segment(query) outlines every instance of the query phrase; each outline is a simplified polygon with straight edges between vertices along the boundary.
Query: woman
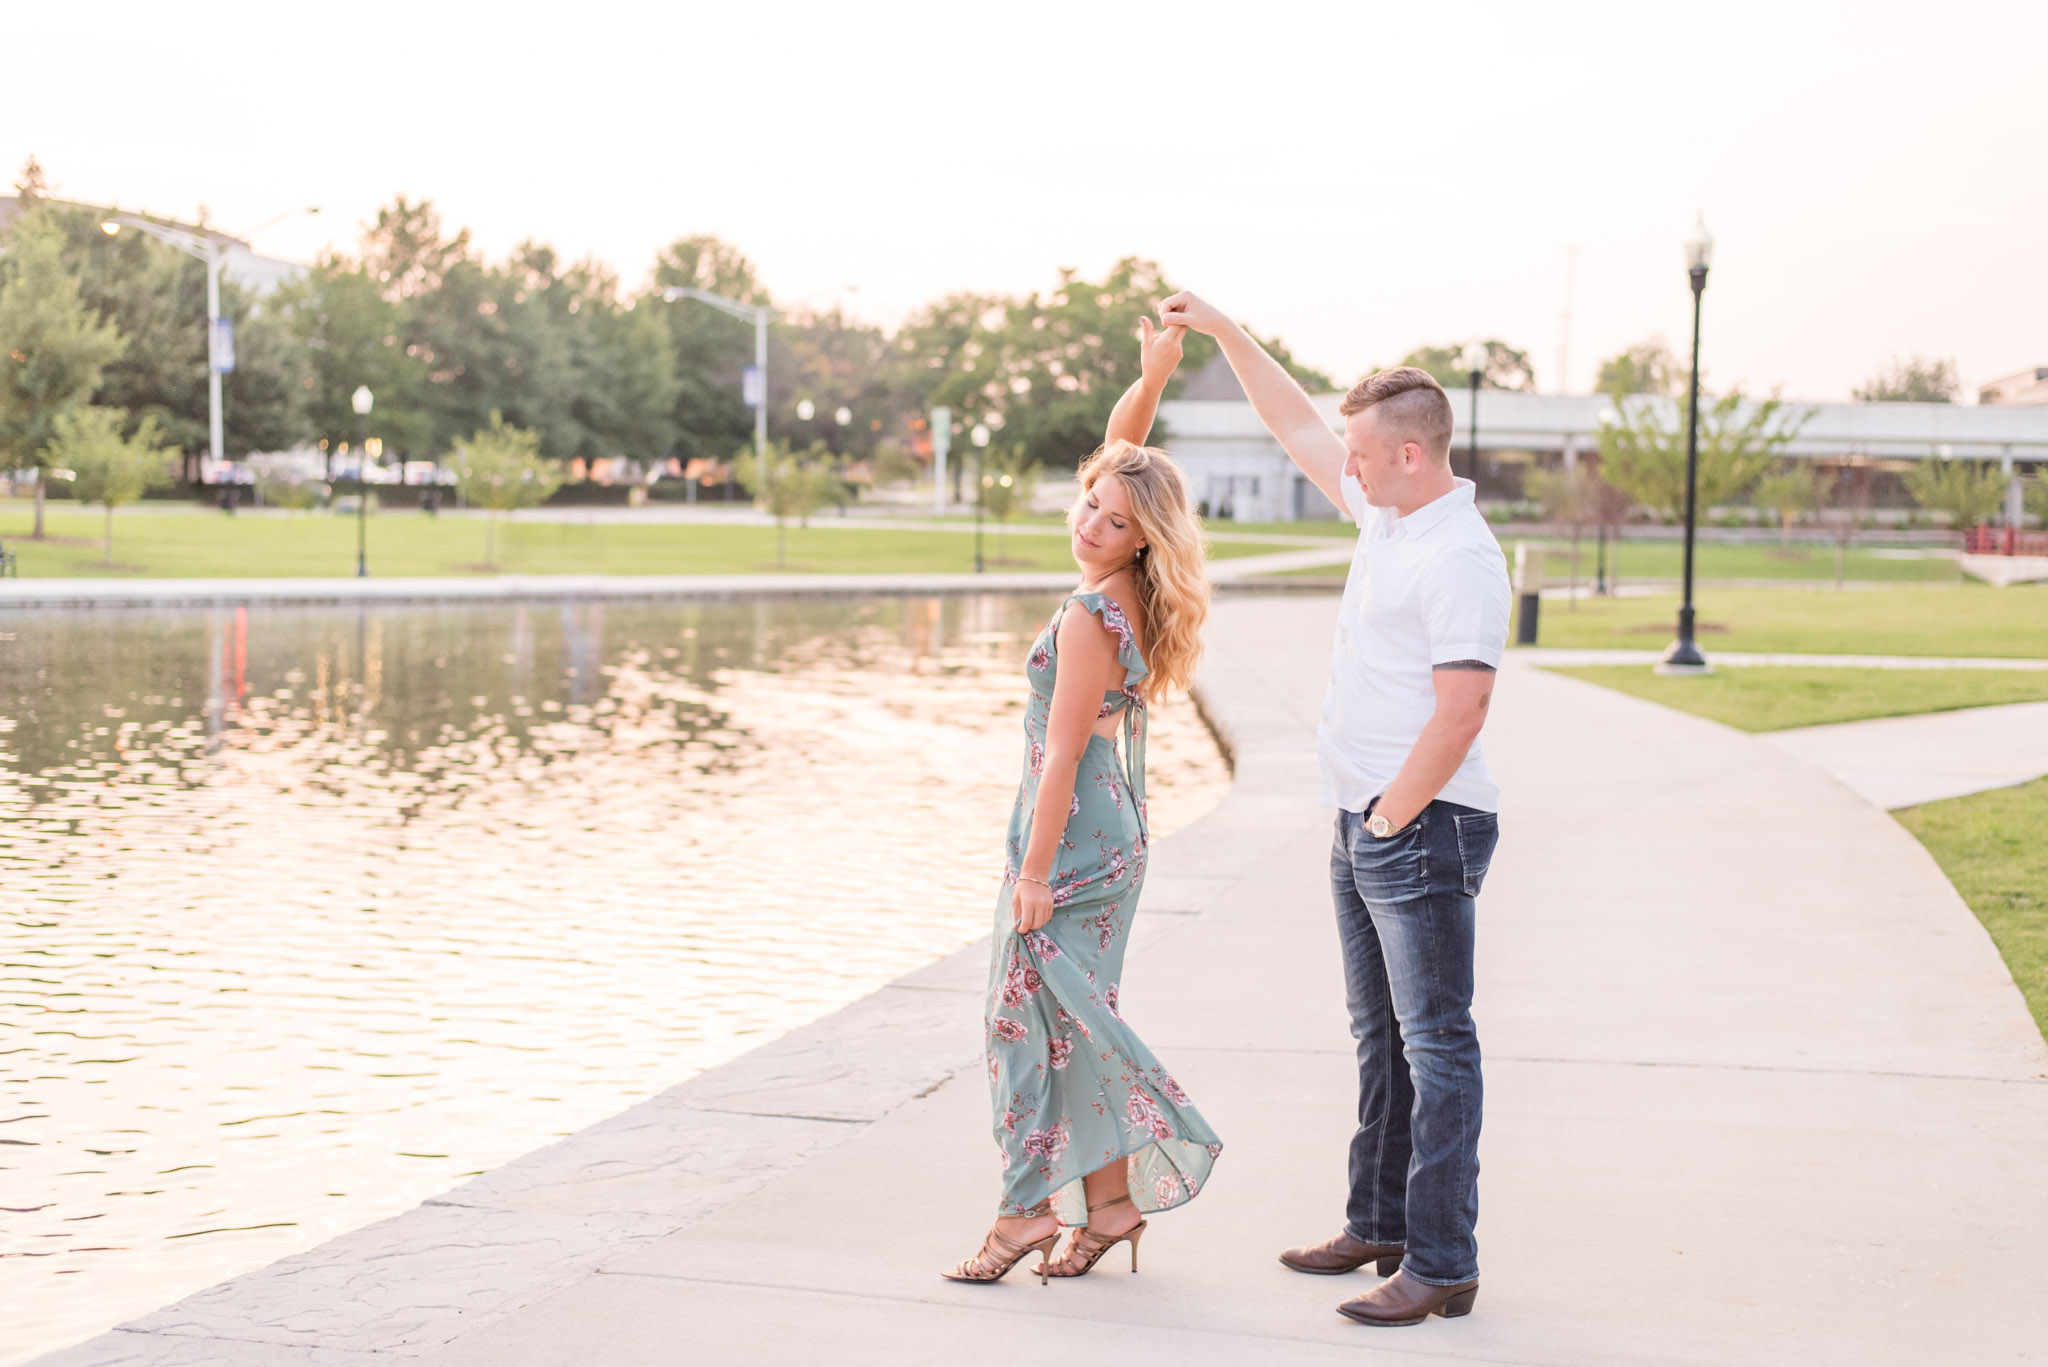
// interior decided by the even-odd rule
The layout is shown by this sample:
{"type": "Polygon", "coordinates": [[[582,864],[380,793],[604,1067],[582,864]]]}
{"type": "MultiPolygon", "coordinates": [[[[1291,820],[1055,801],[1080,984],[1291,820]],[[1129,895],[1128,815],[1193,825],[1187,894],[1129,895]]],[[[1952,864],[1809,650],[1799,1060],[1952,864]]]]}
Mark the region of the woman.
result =
{"type": "Polygon", "coordinates": [[[1144,447],[1160,394],[1181,356],[1182,327],[1154,333],[1148,319],[1143,328],[1140,378],[1116,405],[1104,445],[1079,468],[1082,495],[1067,517],[1083,582],[1057,609],[1027,659],[1026,766],[1008,833],[1005,879],[997,917],[987,1016],[987,1055],[1004,1180],[999,1217],[980,1251],[943,1276],[960,1281],[995,1281],[1035,1250],[1041,1276],[1081,1276],[1117,1243],[1129,1243],[1133,1269],[1147,1214],[1182,1204],[1198,1192],[1221,1146],[1186,1095],[1119,1015],[1118,982],[1148,856],[1143,766],[1144,704],[1191,680],[1208,602],[1200,532],[1183,476],[1164,452],[1144,447]],[[1057,1261],[1051,1255],[1063,1224],[1075,1232],[1057,1261]]]}

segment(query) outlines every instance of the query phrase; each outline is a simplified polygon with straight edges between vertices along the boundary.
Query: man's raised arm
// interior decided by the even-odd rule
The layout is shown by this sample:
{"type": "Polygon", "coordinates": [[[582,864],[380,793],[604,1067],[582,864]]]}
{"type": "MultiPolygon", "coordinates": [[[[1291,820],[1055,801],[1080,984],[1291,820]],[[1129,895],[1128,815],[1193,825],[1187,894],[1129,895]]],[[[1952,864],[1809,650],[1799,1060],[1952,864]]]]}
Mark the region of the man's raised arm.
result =
{"type": "Polygon", "coordinates": [[[1347,452],[1343,442],[1324,421],[1301,386],[1239,326],[1195,294],[1182,290],[1160,304],[1161,324],[1189,328],[1215,338],[1259,417],[1295,462],[1339,510],[1348,508],[1339,486],[1347,452]]]}

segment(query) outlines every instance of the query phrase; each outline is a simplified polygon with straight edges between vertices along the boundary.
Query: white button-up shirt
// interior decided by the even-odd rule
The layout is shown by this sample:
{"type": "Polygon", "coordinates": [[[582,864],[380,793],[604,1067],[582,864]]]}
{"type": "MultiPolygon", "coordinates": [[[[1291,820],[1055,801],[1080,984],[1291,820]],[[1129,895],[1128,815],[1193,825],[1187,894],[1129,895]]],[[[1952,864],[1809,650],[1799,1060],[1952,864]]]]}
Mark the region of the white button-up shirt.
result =
{"type": "MultiPolygon", "coordinates": [[[[1330,681],[1318,734],[1322,805],[1359,813],[1391,784],[1435,710],[1433,667],[1465,659],[1498,668],[1506,644],[1511,595],[1502,549],[1475,504],[1473,482],[1459,478],[1453,490],[1407,515],[1369,505],[1359,484],[1347,474],[1340,479],[1346,507],[1360,528],[1336,630],[1330,681]]],[[[1438,795],[1441,800],[1485,811],[1497,811],[1499,795],[1476,738],[1458,770],[1438,795]]]]}

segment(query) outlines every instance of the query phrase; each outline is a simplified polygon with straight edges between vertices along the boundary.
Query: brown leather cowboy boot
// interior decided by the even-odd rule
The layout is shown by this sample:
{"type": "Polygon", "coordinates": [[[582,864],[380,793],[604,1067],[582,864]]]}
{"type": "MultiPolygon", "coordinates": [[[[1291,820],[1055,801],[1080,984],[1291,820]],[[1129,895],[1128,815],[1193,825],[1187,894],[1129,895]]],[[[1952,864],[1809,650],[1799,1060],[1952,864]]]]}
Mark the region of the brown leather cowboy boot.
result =
{"type": "Polygon", "coordinates": [[[1338,1312],[1357,1322],[1377,1326],[1418,1325],[1432,1313],[1449,1318],[1469,1314],[1476,1299],[1477,1279],[1450,1286],[1436,1286],[1415,1280],[1398,1271],[1373,1289],[1340,1305],[1338,1312]]]}
{"type": "Polygon", "coordinates": [[[1292,1270],[1321,1275],[1333,1275],[1351,1272],[1370,1262],[1376,1262],[1379,1275],[1392,1275],[1400,1265],[1403,1253],[1401,1246],[1368,1244],[1342,1233],[1318,1245],[1289,1248],[1279,1255],[1280,1261],[1292,1270]]]}

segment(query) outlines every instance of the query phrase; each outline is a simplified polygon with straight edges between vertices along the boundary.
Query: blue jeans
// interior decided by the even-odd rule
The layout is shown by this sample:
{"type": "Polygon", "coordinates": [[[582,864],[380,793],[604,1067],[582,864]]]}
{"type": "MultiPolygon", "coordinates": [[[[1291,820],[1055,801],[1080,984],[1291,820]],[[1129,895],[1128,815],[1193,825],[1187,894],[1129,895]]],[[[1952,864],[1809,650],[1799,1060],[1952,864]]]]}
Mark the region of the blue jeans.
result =
{"type": "Polygon", "coordinates": [[[1365,1243],[1404,1247],[1403,1270],[1414,1280],[1446,1286],[1476,1278],[1477,1151],[1482,1111],[1481,1052],[1471,1015],[1476,900],[1498,838],[1497,815],[1436,800],[1414,822],[1383,841],[1365,831],[1363,813],[1338,813],[1331,872],[1360,1077],[1359,1125],[1350,1145],[1346,1233],[1365,1243]]]}

